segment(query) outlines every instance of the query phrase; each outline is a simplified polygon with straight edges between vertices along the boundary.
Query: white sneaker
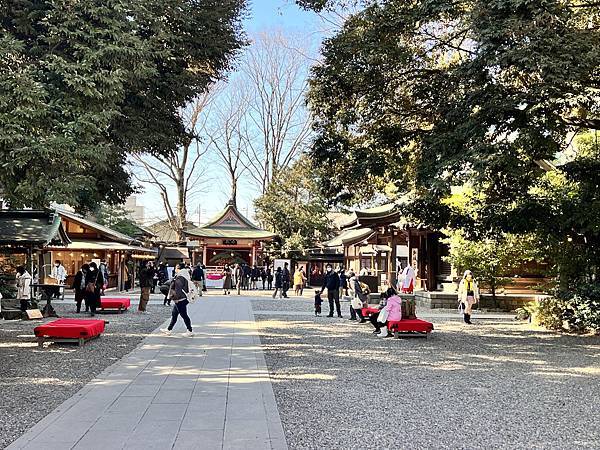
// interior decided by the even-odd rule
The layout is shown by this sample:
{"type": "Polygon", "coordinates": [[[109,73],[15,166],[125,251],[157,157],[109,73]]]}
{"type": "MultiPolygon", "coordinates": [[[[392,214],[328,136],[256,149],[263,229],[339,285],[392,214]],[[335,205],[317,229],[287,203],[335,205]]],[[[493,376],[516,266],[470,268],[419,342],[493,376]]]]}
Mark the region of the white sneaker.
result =
{"type": "Polygon", "coordinates": [[[194,333],[190,331],[188,331],[184,333],[184,336],[189,337],[193,337],[194,335],[194,333]]]}
{"type": "Polygon", "coordinates": [[[172,334],[172,331],[166,328],[163,328],[159,330],[165,334],[170,335],[172,334]]]}

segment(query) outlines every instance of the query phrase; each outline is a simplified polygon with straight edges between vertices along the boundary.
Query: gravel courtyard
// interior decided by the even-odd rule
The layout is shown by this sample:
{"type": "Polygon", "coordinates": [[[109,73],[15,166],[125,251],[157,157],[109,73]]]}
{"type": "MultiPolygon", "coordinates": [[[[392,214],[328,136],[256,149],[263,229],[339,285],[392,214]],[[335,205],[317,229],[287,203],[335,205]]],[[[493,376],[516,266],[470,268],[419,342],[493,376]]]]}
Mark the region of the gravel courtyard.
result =
{"type": "MultiPolygon", "coordinates": [[[[134,312],[135,307],[125,314],[97,314],[96,318],[109,321],[102,336],[82,347],[67,344],[61,345],[53,345],[45,344],[45,349],[39,349],[33,334],[33,328],[41,323],[40,321],[0,321],[0,448],[4,448],[77,391],[106,368],[134,349],[148,333],[152,332],[170,316],[170,309],[157,304],[149,304],[148,309],[149,315],[141,315],[134,312]]],[[[74,314],[74,304],[54,304],[58,314],[62,317],[88,318],[88,315],[74,314]]]]}
{"type": "Polygon", "coordinates": [[[290,448],[374,448],[600,448],[600,338],[587,336],[564,336],[532,328],[527,324],[504,320],[480,320],[472,328],[447,315],[434,320],[436,329],[429,338],[380,339],[374,336],[370,324],[358,325],[347,320],[298,316],[298,311],[311,311],[311,300],[292,300],[288,301],[261,299],[252,302],[282,421],[290,448]],[[260,311],[289,311],[293,313],[264,314],[260,311]]]}

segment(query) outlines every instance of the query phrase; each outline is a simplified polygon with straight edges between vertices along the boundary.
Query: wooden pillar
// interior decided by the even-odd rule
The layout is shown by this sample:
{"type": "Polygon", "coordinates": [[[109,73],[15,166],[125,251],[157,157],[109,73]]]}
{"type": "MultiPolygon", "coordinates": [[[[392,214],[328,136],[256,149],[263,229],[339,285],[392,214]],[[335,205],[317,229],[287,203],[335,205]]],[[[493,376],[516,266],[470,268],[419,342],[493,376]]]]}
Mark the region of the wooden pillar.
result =
{"type": "Polygon", "coordinates": [[[206,245],[203,245],[202,250],[203,255],[202,258],[202,263],[203,265],[207,265],[207,249],[206,245]]]}
{"type": "Polygon", "coordinates": [[[253,241],[252,248],[252,254],[251,258],[252,258],[251,264],[253,265],[257,263],[256,258],[257,257],[256,250],[256,243],[257,242],[253,241]]]}

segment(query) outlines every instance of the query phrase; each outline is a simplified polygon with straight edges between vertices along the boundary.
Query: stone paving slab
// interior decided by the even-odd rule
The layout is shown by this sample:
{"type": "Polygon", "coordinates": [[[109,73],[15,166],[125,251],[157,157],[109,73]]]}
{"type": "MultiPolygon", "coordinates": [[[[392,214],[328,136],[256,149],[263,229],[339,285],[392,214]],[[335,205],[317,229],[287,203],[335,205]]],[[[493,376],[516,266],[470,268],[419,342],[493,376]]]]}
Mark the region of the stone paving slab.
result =
{"type": "Polygon", "coordinates": [[[286,442],[249,299],[205,297],[189,307],[195,337],[182,336],[183,323],[178,323],[171,337],[158,332],[146,338],[138,348],[105,371],[7,448],[11,450],[122,449],[288,449],[286,442]]]}

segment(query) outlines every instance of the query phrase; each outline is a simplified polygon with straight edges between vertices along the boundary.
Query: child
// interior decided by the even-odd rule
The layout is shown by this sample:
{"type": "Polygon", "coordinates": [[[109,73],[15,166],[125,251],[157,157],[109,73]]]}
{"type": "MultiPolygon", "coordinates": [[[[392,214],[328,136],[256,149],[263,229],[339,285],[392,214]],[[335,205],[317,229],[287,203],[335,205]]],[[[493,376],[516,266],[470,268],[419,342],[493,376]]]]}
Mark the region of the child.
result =
{"type": "Polygon", "coordinates": [[[321,295],[321,291],[317,289],[315,292],[314,304],[315,310],[315,316],[320,316],[321,312],[321,306],[322,302],[321,295]]]}

